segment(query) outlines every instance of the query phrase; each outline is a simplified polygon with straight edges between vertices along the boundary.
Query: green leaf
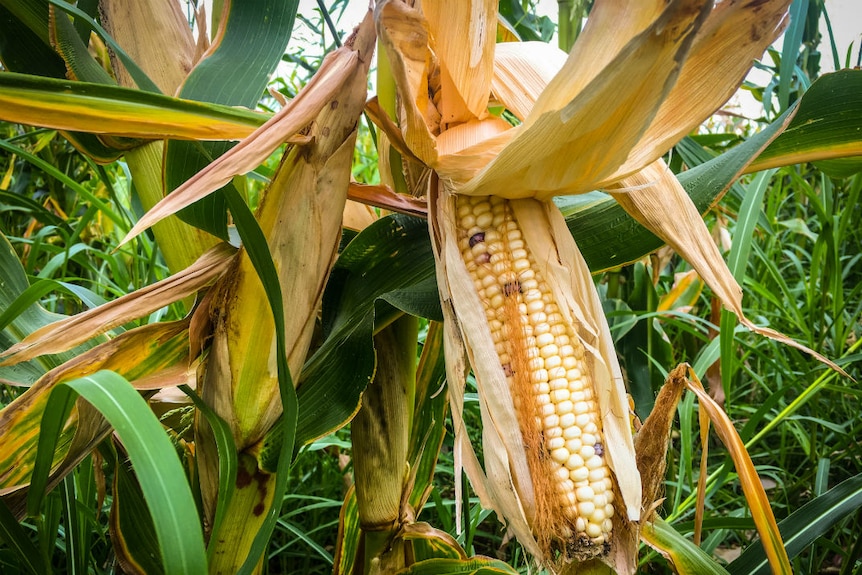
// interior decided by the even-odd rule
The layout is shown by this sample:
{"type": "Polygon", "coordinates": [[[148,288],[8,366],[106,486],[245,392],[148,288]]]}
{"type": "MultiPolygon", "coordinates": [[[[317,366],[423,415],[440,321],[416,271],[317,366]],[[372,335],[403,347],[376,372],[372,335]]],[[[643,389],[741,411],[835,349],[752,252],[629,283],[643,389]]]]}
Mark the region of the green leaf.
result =
{"type": "Polygon", "coordinates": [[[30,539],[27,533],[4,503],[0,500],[0,537],[9,549],[29,573],[36,575],[46,575],[48,571],[42,559],[42,555],[30,539]]]}
{"type": "Polygon", "coordinates": [[[399,572],[399,575],[515,575],[519,572],[503,561],[485,557],[477,556],[469,559],[459,559],[437,558],[417,562],[408,568],[399,572]]]}
{"type": "MultiPolygon", "coordinates": [[[[341,254],[334,267],[324,295],[324,318],[325,341],[304,366],[298,390],[300,413],[297,430],[297,445],[304,445],[345,425],[357,410],[360,396],[372,376],[375,363],[372,337],[377,316],[394,311],[386,299],[394,290],[398,295],[390,300],[397,305],[404,305],[404,311],[418,315],[415,303],[436,300],[436,286],[433,282],[434,268],[426,224],[423,220],[403,215],[393,215],[379,220],[358,234],[341,254]]],[[[439,303],[430,315],[432,319],[440,320],[439,303]]],[[[423,313],[431,312],[422,304],[423,313]]]]}
{"type": "Polygon", "coordinates": [[[19,0],[14,2],[0,3],[0,20],[3,24],[3,34],[0,38],[0,60],[6,70],[13,72],[25,72],[47,77],[64,78],[66,70],[63,61],[51,48],[48,39],[47,12],[47,0],[19,0]]]}
{"type": "Polygon", "coordinates": [[[728,575],[727,571],[723,568],[711,557],[699,547],[676,531],[673,526],[656,516],[654,521],[643,524],[641,530],[643,540],[657,550],[671,562],[675,572],[679,575],[728,575]]]}
{"type": "Polygon", "coordinates": [[[146,402],[124,377],[108,371],[101,371],[92,375],[58,385],[51,393],[42,422],[42,432],[39,438],[39,451],[28,498],[28,508],[31,514],[38,512],[44,493],[57,436],[78,394],[97,408],[113,427],[123,443],[138,477],[153,520],[166,574],[206,573],[206,558],[197,511],[183,468],[170,441],[146,402]]]}
{"type": "Polygon", "coordinates": [[[46,78],[8,72],[0,74],[0,120],[59,129],[151,139],[174,138],[208,140],[243,138],[265,122],[268,115],[219,104],[199,102],[115,86],[46,78]]]}
{"type": "MultiPolygon", "coordinates": [[[[190,73],[180,90],[180,96],[187,99],[233,106],[255,107],[263,93],[270,76],[280,61],[292,31],[298,0],[244,0],[225,4],[228,13],[222,15],[222,34],[217,37],[209,53],[190,73]],[[225,73],[230,70],[230,81],[226,81],[225,73]]],[[[164,176],[167,190],[171,192],[234,145],[222,142],[198,144],[186,142],[170,141],[166,144],[164,176]]],[[[227,240],[227,224],[226,209],[222,193],[216,192],[176,213],[181,220],[227,240]]]]}
{"type": "MultiPolygon", "coordinates": [[[[799,508],[778,524],[788,555],[792,558],[798,555],[836,524],[850,514],[858,511],[862,505],[862,473],[845,481],[799,508]]],[[[738,558],[728,565],[728,571],[733,575],[756,575],[769,573],[770,569],[761,543],[759,539],[747,548],[738,558]]]]}

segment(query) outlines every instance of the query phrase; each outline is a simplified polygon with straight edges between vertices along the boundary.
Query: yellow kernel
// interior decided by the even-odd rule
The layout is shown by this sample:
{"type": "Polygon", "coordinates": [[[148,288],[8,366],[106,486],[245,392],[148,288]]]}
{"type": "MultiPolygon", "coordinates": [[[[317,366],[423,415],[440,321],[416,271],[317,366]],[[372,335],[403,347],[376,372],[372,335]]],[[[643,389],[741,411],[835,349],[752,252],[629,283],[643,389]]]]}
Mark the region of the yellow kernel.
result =
{"type": "Polygon", "coordinates": [[[560,345],[558,344],[560,351],[560,355],[564,356],[573,355],[574,355],[574,348],[570,345],[566,344],[564,345],[560,345]]]}
{"type": "Polygon", "coordinates": [[[525,301],[533,305],[528,307],[528,312],[533,313],[539,311],[544,312],[544,305],[541,301],[541,292],[537,289],[527,289],[522,283],[521,287],[524,301],[525,301]]]}
{"type": "MultiPolygon", "coordinates": [[[[519,273],[519,279],[524,285],[524,282],[530,281],[535,279],[535,271],[531,269],[523,271],[519,273]]],[[[531,287],[537,287],[538,283],[536,282],[535,286],[531,284],[531,287]]]]}
{"type": "Polygon", "coordinates": [[[554,367],[552,368],[548,368],[549,378],[552,380],[561,379],[565,382],[565,386],[568,387],[568,381],[566,378],[566,372],[564,368],[558,367],[554,367]]]}
{"type": "Polygon", "coordinates": [[[538,282],[534,279],[531,278],[525,279],[521,276],[524,274],[519,274],[519,279],[522,289],[525,294],[529,293],[532,290],[537,290],[538,286],[538,282]]]}
{"type": "Polygon", "coordinates": [[[492,225],[493,219],[493,215],[489,212],[485,212],[476,216],[476,225],[484,229],[492,225]]]}
{"type": "MultiPolygon", "coordinates": [[[[509,246],[510,250],[513,250],[513,257],[515,250],[523,250],[525,244],[523,239],[521,239],[520,232],[518,232],[518,239],[509,239],[509,246]]],[[[523,259],[527,259],[525,255],[523,259]]]]}
{"type": "Polygon", "coordinates": [[[546,321],[546,316],[543,311],[530,311],[530,304],[525,304],[525,315],[529,315],[529,320],[531,325],[535,326],[548,323],[546,321]]]}
{"type": "Polygon", "coordinates": [[[519,259],[515,260],[512,267],[516,272],[520,272],[525,270],[529,268],[530,266],[529,262],[525,259],[519,259]]]}
{"type": "Polygon", "coordinates": [[[538,337],[540,335],[550,335],[553,337],[549,332],[549,326],[545,321],[533,326],[534,330],[534,334],[538,337]]]}
{"type": "Polygon", "coordinates": [[[555,472],[559,480],[562,481],[568,479],[569,471],[563,467],[558,467],[555,472]]]}
{"type": "MultiPolygon", "coordinates": [[[[566,369],[570,371],[574,371],[578,369],[579,363],[578,359],[573,356],[564,356],[563,365],[566,369]]],[[[578,376],[571,379],[576,379],[581,374],[578,370],[578,376]]]]}
{"type": "MultiPolygon", "coordinates": [[[[602,530],[606,533],[610,533],[613,528],[613,523],[611,519],[610,520],[611,514],[606,510],[606,519],[602,523],[602,530]]],[[[610,507],[611,511],[614,507],[610,507]]]]}
{"type": "Polygon", "coordinates": [[[505,301],[504,296],[500,293],[498,293],[492,297],[489,302],[491,308],[502,308],[505,301]]]}
{"type": "Polygon", "coordinates": [[[534,371],[539,370],[544,368],[544,359],[540,357],[529,359],[528,363],[528,367],[530,371],[534,371]]]}
{"type": "Polygon", "coordinates": [[[592,515],[595,510],[595,505],[590,501],[581,501],[578,505],[578,510],[581,516],[588,517],[592,515]]]}
{"type": "MultiPolygon", "coordinates": [[[[567,333],[557,335],[557,345],[560,346],[571,345],[571,339],[567,333]]],[[[582,354],[579,354],[573,345],[574,353],[575,357],[578,358],[582,357],[582,354]]]]}
{"type": "Polygon", "coordinates": [[[562,323],[555,323],[551,317],[551,314],[549,314],[549,321],[552,325],[551,332],[555,337],[559,337],[565,334],[567,330],[566,326],[562,323]]]}

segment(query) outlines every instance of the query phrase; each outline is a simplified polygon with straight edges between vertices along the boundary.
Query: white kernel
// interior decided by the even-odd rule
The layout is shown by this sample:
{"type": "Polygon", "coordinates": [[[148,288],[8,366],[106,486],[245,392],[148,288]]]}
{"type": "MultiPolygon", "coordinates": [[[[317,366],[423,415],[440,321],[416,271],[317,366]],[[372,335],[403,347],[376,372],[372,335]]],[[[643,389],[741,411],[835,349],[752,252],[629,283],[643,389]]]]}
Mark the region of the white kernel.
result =
{"type": "Polygon", "coordinates": [[[586,520],[582,517],[578,517],[576,520],[576,530],[579,532],[584,532],[586,528],[587,523],[586,520]]]}
{"type": "Polygon", "coordinates": [[[531,372],[531,380],[534,384],[538,383],[547,382],[548,380],[548,374],[547,370],[543,369],[539,369],[531,372]]]}
{"type": "Polygon", "coordinates": [[[534,307],[531,311],[532,312],[542,311],[544,314],[544,305],[541,301],[541,292],[537,289],[534,288],[532,289],[525,288],[522,283],[521,287],[523,299],[525,301],[532,304],[540,304],[534,307]]]}
{"type": "Polygon", "coordinates": [[[608,505],[612,504],[615,497],[614,493],[612,489],[608,489],[605,493],[605,495],[608,505]]]}
{"type": "Polygon", "coordinates": [[[593,447],[589,445],[584,444],[583,437],[581,437],[582,446],[579,453],[584,459],[586,461],[590,460],[591,458],[595,456],[595,451],[593,447]]]}
{"type": "Polygon", "coordinates": [[[588,536],[592,538],[596,538],[600,537],[603,533],[601,526],[598,524],[589,522],[585,531],[588,536]]]}
{"type": "MultiPolygon", "coordinates": [[[[519,274],[519,278],[522,282],[522,286],[525,281],[531,281],[535,279],[535,271],[531,269],[523,271],[519,274]]],[[[535,287],[538,287],[538,282],[536,282],[535,287]]]]}
{"type": "Polygon", "coordinates": [[[514,261],[512,267],[515,272],[521,272],[530,267],[530,263],[525,259],[519,259],[514,261]]]}
{"type": "MultiPolygon", "coordinates": [[[[554,337],[549,333],[540,333],[542,334],[537,334],[536,339],[538,347],[543,347],[550,344],[554,343],[554,337]]],[[[544,324],[539,324],[541,325],[548,326],[545,322],[544,324]]]]}
{"type": "Polygon", "coordinates": [[[577,415],[586,414],[590,411],[593,406],[588,402],[580,402],[575,405],[574,411],[577,415]]]}
{"type": "Polygon", "coordinates": [[[591,416],[588,414],[576,414],[576,419],[575,424],[582,429],[591,421],[591,416]]]}
{"type": "Polygon", "coordinates": [[[606,491],[611,492],[612,492],[613,488],[613,482],[611,478],[607,476],[604,480],[605,488],[606,486],[606,491]]]}
{"type": "Polygon", "coordinates": [[[580,515],[584,517],[590,517],[595,510],[595,505],[590,501],[581,501],[578,505],[578,510],[580,515]]]}
{"type": "Polygon", "coordinates": [[[593,421],[589,421],[583,428],[584,433],[598,434],[598,428],[595,422],[593,421]]]}
{"type": "MultiPolygon", "coordinates": [[[[570,400],[564,400],[556,403],[556,412],[561,416],[565,414],[573,413],[574,405],[570,400]]],[[[560,391],[564,391],[569,392],[566,390],[557,390],[560,391]]]]}
{"type": "Polygon", "coordinates": [[[603,480],[595,481],[592,478],[593,472],[597,471],[593,469],[590,473],[591,488],[592,487],[595,494],[598,495],[606,493],[606,488],[603,480]]]}
{"type": "Polygon", "coordinates": [[[536,401],[538,405],[543,406],[551,403],[551,398],[549,394],[540,394],[536,396],[536,401]]]}
{"type": "Polygon", "coordinates": [[[546,316],[543,311],[539,310],[535,310],[534,301],[525,306],[526,310],[525,313],[528,317],[530,324],[534,326],[547,323],[546,316]]]}
{"type": "MultiPolygon", "coordinates": [[[[584,467],[584,462],[582,458],[576,453],[572,453],[569,457],[565,464],[565,465],[570,471],[578,469],[584,467]]],[[[568,474],[566,478],[569,478],[568,474]]]]}
{"type": "Polygon", "coordinates": [[[553,450],[565,447],[566,445],[566,440],[562,437],[557,437],[551,438],[546,442],[546,448],[549,450],[553,450]]]}
{"type": "Polygon", "coordinates": [[[571,345],[565,344],[567,345],[559,345],[559,342],[558,344],[560,351],[560,355],[565,356],[574,355],[574,349],[571,345]]]}
{"type": "Polygon", "coordinates": [[[582,437],[582,441],[585,445],[589,445],[591,446],[595,445],[597,439],[594,434],[588,433],[584,433],[582,437]]]}
{"type": "MultiPolygon", "coordinates": [[[[562,346],[571,345],[571,339],[568,334],[569,333],[565,333],[557,336],[557,345],[562,346]]],[[[582,357],[582,353],[578,353],[576,348],[573,355],[577,358],[582,357]]]]}
{"type": "Polygon", "coordinates": [[[552,403],[541,404],[540,415],[544,417],[549,416],[555,414],[556,410],[556,406],[552,403]]]}
{"type": "MultiPolygon", "coordinates": [[[[509,246],[511,250],[523,250],[525,245],[524,240],[519,238],[520,239],[509,239],[509,246]]],[[[523,259],[527,259],[526,257],[523,259]]]]}
{"type": "Polygon", "coordinates": [[[548,368],[549,378],[550,380],[561,379],[566,381],[566,387],[568,387],[568,381],[565,377],[566,373],[562,367],[556,367],[552,368],[548,368]]]}
{"type": "MultiPolygon", "coordinates": [[[[500,290],[496,277],[492,275],[488,275],[482,278],[482,283],[483,287],[487,289],[494,287],[494,294],[500,290]]],[[[486,296],[489,293],[486,291],[486,296]]]]}
{"type": "Polygon", "coordinates": [[[542,382],[533,385],[533,390],[535,394],[549,394],[551,390],[547,382],[542,382]]]}
{"type": "Polygon", "coordinates": [[[570,478],[577,483],[577,482],[586,480],[588,478],[589,470],[584,466],[570,470],[570,478]]]}
{"type": "Polygon", "coordinates": [[[567,439],[578,438],[581,434],[581,429],[576,424],[574,414],[565,414],[560,417],[560,425],[564,431],[564,437],[567,439]]]}
{"type": "Polygon", "coordinates": [[[528,367],[531,372],[539,370],[544,369],[545,365],[544,359],[540,357],[529,359],[528,363],[528,367]]]}
{"type": "Polygon", "coordinates": [[[500,293],[498,293],[490,299],[489,304],[491,308],[499,308],[503,307],[505,301],[504,296],[500,293]]]}
{"type": "Polygon", "coordinates": [[[570,392],[565,388],[560,389],[554,389],[550,394],[552,402],[556,404],[565,401],[569,400],[570,392]]]}
{"type": "Polygon", "coordinates": [[[586,467],[590,469],[595,469],[604,466],[604,461],[601,456],[594,455],[588,459],[585,459],[585,463],[586,467]]]}
{"type": "Polygon", "coordinates": [[[563,365],[568,371],[573,372],[578,372],[572,377],[569,379],[580,379],[581,373],[578,367],[579,363],[575,357],[571,356],[564,356],[563,365]]]}
{"type": "Polygon", "coordinates": [[[546,429],[559,426],[559,416],[554,413],[544,416],[542,423],[543,423],[543,429],[546,429]]]}
{"type": "Polygon", "coordinates": [[[545,437],[550,439],[557,438],[562,438],[563,434],[562,427],[556,426],[544,430],[545,437]]]}
{"type": "Polygon", "coordinates": [[[549,369],[559,367],[562,365],[562,360],[561,356],[557,355],[546,359],[546,363],[549,369]]]}
{"type": "Polygon", "coordinates": [[[603,515],[604,513],[604,508],[606,504],[606,498],[604,494],[594,494],[593,502],[596,506],[596,512],[597,514],[600,510],[603,515]]]}
{"type": "Polygon", "coordinates": [[[552,459],[558,463],[563,464],[568,460],[570,453],[564,448],[559,448],[551,451],[550,454],[552,459]]]}
{"type": "MultiPolygon", "coordinates": [[[[576,403],[586,401],[586,397],[584,392],[580,390],[575,391],[571,391],[571,400],[576,403]]],[[[544,368],[544,362],[542,366],[544,368]]]]}
{"type": "MultiPolygon", "coordinates": [[[[563,378],[557,378],[551,379],[549,381],[550,388],[554,390],[561,389],[566,389],[568,392],[568,381],[563,378]]],[[[548,370],[549,378],[551,375],[551,370],[548,370]]]]}
{"type": "Polygon", "coordinates": [[[564,480],[568,479],[569,472],[568,471],[565,467],[561,466],[559,466],[554,472],[557,476],[560,481],[564,481],[564,480]]]}
{"type": "Polygon", "coordinates": [[[511,253],[514,260],[521,259],[527,259],[528,257],[527,251],[521,247],[514,247],[510,241],[510,248],[512,249],[511,253]]]}
{"type": "Polygon", "coordinates": [[[546,322],[542,322],[533,326],[534,330],[534,333],[537,337],[545,334],[550,335],[549,331],[549,327],[546,322]]]}
{"type": "MultiPolygon", "coordinates": [[[[460,227],[467,229],[471,228],[475,226],[475,218],[473,214],[471,209],[470,211],[461,216],[460,221],[460,227]]],[[[467,233],[471,236],[472,234],[467,233]]]]}
{"type": "Polygon", "coordinates": [[[552,323],[551,332],[555,337],[559,337],[567,333],[567,326],[563,323],[553,323],[550,314],[549,316],[549,323],[552,323]]]}
{"type": "Polygon", "coordinates": [[[605,477],[607,471],[605,467],[602,467],[591,470],[589,478],[591,482],[594,482],[602,486],[602,491],[604,491],[604,482],[602,481],[605,477]]]}
{"type": "Polygon", "coordinates": [[[480,214],[476,216],[476,225],[484,229],[488,227],[492,224],[493,219],[493,215],[489,212],[485,212],[480,214]]]}
{"type": "Polygon", "coordinates": [[[552,344],[550,345],[544,346],[540,349],[540,353],[543,358],[547,358],[558,355],[559,351],[556,345],[552,344]]]}
{"type": "Polygon", "coordinates": [[[606,518],[602,523],[602,528],[603,532],[608,533],[612,531],[613,527],[613,523],[611,519],[609,517],[611,516],[606,513],[607,517],[606,518]]]}
{"type": "Polygon", "coordinates": [[[570,453],[576,454],[581,461],[583,466],[583,458],[579,454],[582,447],[582,443],[579,438],[568,438],[565,443],[566,448],[569,449],[570,453]]]}
{"type": "Polygon", "coordinates": [[[577,488],[576,492],[576,496],[579,502],[584,502],[593,501],[595,495],[590,487],[586,486],[577,488]]]}

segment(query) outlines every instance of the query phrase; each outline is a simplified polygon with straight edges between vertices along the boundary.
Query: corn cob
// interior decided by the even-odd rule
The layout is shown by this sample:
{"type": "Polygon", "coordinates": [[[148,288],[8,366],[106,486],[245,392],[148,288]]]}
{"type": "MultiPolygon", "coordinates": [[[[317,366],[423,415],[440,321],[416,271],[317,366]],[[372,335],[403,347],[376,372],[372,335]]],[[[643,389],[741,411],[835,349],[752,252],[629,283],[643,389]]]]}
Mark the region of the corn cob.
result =
{"type": "Polygon", "coordinates": [[[540,274],[507,200],[493,196],[457,197],[456,204],[459,248],[476,290],[485,305],[485,313],[502,370],[509,385],[522,434],[536,499],[532,528],[537,539],[546,547],[556,548],[567,557],[582,559],[607,554],[615,511],[614,478],[606,462],[601,419],[583,347],[574,329],[565,319],[553,297],[552,291],[540,274]]]}

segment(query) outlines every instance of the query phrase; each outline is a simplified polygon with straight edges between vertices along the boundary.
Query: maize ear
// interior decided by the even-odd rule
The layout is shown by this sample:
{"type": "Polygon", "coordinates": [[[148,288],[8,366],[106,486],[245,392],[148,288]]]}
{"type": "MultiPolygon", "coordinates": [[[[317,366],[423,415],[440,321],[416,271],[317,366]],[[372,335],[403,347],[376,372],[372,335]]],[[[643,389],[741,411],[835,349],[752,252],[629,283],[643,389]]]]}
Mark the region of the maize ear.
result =
{"type": "Polygon", "coordinates": [[[601,418],[583,347],[577,335],[561,313],[549,286],[540,274],[507,200],[494,196],[459,196],[456,200],[456,220],[459,248],[468,272],[483,303],[499,363],[511,390],[536,495],[535,517],[532,522],[534,535],[569,558],[584,559],[608,554],[615,511],[615,480],[606,461],[601,418]]]}

